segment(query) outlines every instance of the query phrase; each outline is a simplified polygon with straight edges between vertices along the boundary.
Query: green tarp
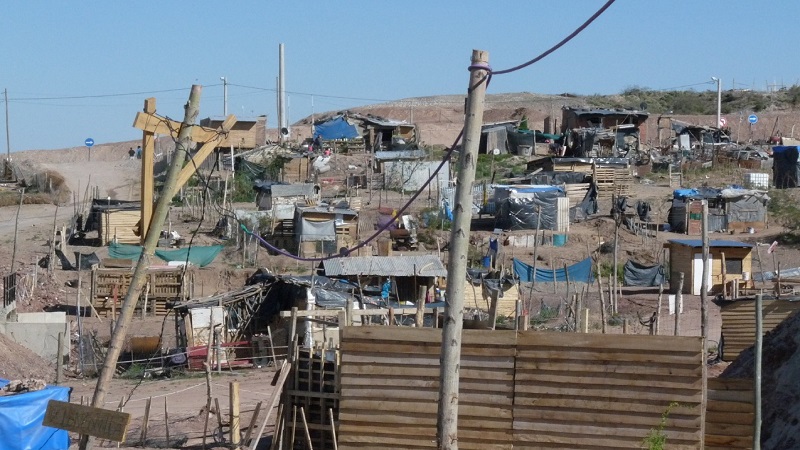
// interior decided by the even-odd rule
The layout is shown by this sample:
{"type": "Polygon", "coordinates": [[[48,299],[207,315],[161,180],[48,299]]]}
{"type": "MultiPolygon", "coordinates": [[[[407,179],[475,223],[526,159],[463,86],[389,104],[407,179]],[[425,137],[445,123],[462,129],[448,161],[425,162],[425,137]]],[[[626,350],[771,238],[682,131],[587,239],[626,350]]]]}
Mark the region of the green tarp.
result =
{"type": "MultiPolygon", "coordinates": [[[[203,267],[209,264],[213,261],[223,248],[220,244],[213,246],[193,246],[188,248],[171,250],[156,250],[155,255],[161,259],[168,262],[173,261],[186,261],[188,255],[188,261],[192,264],[198,266],[203,267]]],[[[109,257],[114,258],[138,260],[142,251],[142,246],[111,243],[109,246],[109,257]]]]}

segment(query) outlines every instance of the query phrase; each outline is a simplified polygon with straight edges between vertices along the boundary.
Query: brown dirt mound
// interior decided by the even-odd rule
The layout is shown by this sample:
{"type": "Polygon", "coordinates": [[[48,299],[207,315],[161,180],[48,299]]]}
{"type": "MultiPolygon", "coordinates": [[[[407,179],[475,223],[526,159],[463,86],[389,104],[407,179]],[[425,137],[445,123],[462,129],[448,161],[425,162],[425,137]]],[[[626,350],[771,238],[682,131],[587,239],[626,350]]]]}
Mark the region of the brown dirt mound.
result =
{"type": "Polygon", "coordinates": [[[0,334],[0,378],[10,379],[35,378],[42,379],[48,382],[52,382],[55,377],[55,371],[54,366],[34,353],[30,350],[14,342],[10,337],[0,334]]]}
{"type": "MultiPolygon", "coordinates": [[[[800,445],[800,430],[797,425],[800,421],[800,386],[797,381],[800,376],[800,315],[795,314],[766,335],[763,342],[762,373],[762,437],[761,441],[763,448],[783,449],[796,448],[800,445]]],[[[752,378],[754,374],[754,351],[752,346],[746,350],[720,375],[724,378],[752,378]]]]}

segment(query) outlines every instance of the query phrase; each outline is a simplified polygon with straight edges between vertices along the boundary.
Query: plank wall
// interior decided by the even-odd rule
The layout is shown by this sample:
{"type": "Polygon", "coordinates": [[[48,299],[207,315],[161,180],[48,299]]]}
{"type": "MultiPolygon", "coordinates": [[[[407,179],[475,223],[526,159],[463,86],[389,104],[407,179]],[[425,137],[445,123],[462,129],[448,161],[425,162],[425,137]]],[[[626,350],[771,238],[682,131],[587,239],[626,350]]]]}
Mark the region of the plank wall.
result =
{"type": "MultiPolygon", "coordinates": [[[[372,448],[381,449],[392,448],[413,449],[436,448],[436,430],[440,368],[441,330],[391,327],[348,327],[343,330],[338,446],[339,450],[372,448]]],[[[463,335],[460,380],[459,419],[459,449],[512,449],[512,409],[514,382],[514,332],[464,330],[463,335]]]]}
{"type": "Polygon", "coordinates": [[[731,379],[712,378],[708,379],[705,439],[705,450],[752,449],[754,410],[753,379],[731,379]]]}
{"type": "MultiPolygon", "coordinates": [[[[738,300],[723,305],[721,309],[722,322],[723,350],[723,361],[734,361],[742,351],[753,345],[755,341],[755,300],[738,300]]],[[[763,308],[762,312],[763,322],[763,330],[765,334],[777,327],[780,323],[800,310],[800,302],[792,302],[785,300],[763,300],[763,308]]]]}
{"type": "Polygon", "coordinates": [[[687,337],[524,332],[519,334],[517,345],[514,411],[515,449],[559,448],[564,449],[605,449],[642,448],[642,442],[651,430],[659,425],[662,415],[673,401],[680,404],[670,411],[664,431],[671,449],[699,448],[701,427],[702,368],[701,337],[687,337]]]}

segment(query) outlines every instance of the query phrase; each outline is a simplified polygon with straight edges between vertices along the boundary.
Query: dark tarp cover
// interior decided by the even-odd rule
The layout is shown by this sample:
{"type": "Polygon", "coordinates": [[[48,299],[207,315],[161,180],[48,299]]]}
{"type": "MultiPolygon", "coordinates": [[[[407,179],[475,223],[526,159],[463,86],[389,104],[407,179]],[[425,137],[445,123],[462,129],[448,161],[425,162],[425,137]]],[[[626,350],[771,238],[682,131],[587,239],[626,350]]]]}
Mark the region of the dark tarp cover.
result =
{"type": "Polygon", "coordinates": [[[588,219],[592,215],[596,214],[599,209],[597,199],[598,195],[597,184],[591,183],[589,188],[583,199],[580,203],[574,206],[570,207],[570,222],[573,223],[581,222],[588,219]]]}
{"type": "Polygon", "coordinates": [[[530,176],[530,183],[536,185],[550,185],[571,184],[586,183],[587,175],[581,172],[571,172],[549,171],[536,173],[530,176]]]}
{"type": "MultiPolygon", "coordinates": [[[[154,255],[167,262],[174,261],[186,261],[188,256],[189,262],[200,267],[204,267],[211,263],[222,250],[224,246],[218,245],[213,246],[194,246],[181,249],[171,250],[156,250],[154,255]]],[[[138,260],[143,249],[139,246],[113,243],[109,245],[109,257],[114,258],[138,260]]]]}
{"type": "Polygon", "coordinates": [[[646,266],[629,259],[624,266],[624,286],[658,286],[665,283],[664,269],[662,265],[646,266]]]}
{"type": "Polygon", "coordinates": [[[776,188],[790,188],[800,186],[800,147],[796,146],[775,146],[773,149],[773,181],[776,188]]]}
{"type": "Polygon", "coordinates": [[[321,136],[324,140],[345,139],[359,138],[359,134],[355,126],[347,122],[345,118],[341,116],[330,119],[322,123],[315,124],[314,137],[321,136]]]}
{"type": "Polygon", "coordinates": [[[560,188],[553,186],[539,187],[533,186],[529,188],[513,189],[519,193],[527,195],[526,197],[513,197],[509,195],[509,189],[497,186],[495,190],[495,196],[496,216],[499,227],[512,230],[535,230],[539,221],[539,229],[546,230],[556,230],[557,208],[557,198],[564,197],[564,193],[560,188]],[[541,220],[537,219],[537,211],[541,212],[541,220]]]}
{"type": "MultiPolygon", "coordinates": [[[[593,282],[592,269],[592,261],[591,257],[567,267],[565,272],[564,268],[554,270],[551,268],[544,268],[536,267],[535,282],[553,282],[555,277],[555,281],[567,281],[567,273],[569,277],[569,281],[589,283],[593,282]]],[[[531,282],[533,278],[533,267],[515,258],[514,257],[513,262],[515,274],[521,282],[531,282]]]]}
{"type": "MultiPolygon", "coordinates": [[[[47,385],[46,389],[6,396],[0,396],[0,450],[65,450],[70,447],[68,432],[64,430],[48,427],[42,425],[49,400],[55,400],[69,402],[71,388],[47,385]]],[[[0,379],[0,387],[7,385],[9,380],[0,379]]]]}
{"type": "Polygon", "coordinates": [[[91,270],[92,266],[96,264],[100,264],[100,260],[97,256],[95,252],[88,254],[83,254],[78,251],[74,252],[75,256],[75,267],[79,267],[79,270],[91,270]]]}

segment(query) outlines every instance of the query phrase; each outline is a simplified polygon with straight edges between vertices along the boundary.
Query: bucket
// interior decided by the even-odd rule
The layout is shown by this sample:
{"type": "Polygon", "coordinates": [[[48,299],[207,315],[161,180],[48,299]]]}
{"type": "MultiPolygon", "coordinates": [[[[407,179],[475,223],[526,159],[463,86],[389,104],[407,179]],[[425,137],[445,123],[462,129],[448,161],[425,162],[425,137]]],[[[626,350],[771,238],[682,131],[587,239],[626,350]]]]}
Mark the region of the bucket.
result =
{"type": "Polygon", "coordinates": [[[750,279],[750,273],[748,272],[743,272],[742,275],[742,280],[745,281],[749,281],[750,279]]]}
{"type": "Polygon", "coordinates": [[[520,156],[531,156],[532,154],[532,146],[528,145],[519,145],[518,148],[518,152],[520,156]]]}
{"type": "Polygon", "coordinates": [[[491,257],[489,256],[484,256],[482,259],[482,266],[485,268],[489,268],[491,265],[491,257]]]}
{"type": "Polygon", "coordinates": [[[565,245],[567,241],[567,235],[565,234],[554,234],[553,237],[553,245],[556,247],[561,247],[565,245]]]}

